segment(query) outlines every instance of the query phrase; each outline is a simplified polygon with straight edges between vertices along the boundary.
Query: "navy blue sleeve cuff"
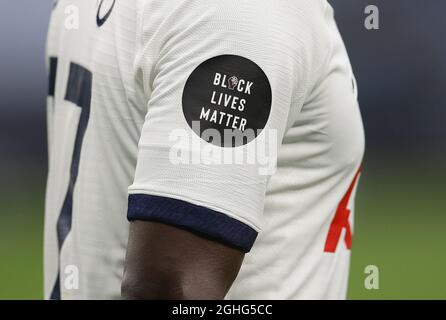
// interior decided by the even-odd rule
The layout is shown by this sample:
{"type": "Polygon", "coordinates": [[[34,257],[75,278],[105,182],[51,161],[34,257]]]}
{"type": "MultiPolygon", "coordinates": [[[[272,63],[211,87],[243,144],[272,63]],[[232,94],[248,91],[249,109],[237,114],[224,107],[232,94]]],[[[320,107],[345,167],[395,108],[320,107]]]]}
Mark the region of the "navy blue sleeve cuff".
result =
{"type": "Polygon", "coordinates": [[[164,197],[141,194],[132,194],[129,196],[128,217],[129,221],[139,220],[160,222],[188,230],[210,239],[239,249],[246,253],[250,251],[255,241],[258,234],[253,228],[241,222],[222,213],[200,206],[196,205],[180,200],[164,197]]]}

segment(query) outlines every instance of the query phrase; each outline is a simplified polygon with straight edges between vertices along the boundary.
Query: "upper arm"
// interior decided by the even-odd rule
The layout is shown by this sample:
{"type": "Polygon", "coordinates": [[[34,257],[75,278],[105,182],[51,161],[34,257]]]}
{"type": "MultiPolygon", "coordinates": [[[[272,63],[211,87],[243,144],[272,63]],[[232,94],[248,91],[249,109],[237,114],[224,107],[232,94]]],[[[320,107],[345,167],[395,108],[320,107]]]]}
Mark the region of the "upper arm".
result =
{"type": "MultiPolygon", "coordinates": [[[[131,222],[126,275],[127,279],[148,279],[144,275],[168,273],[167,284],[172,278],[193,279],[199,285],[203,279],[217,276],[215,268],[225,269],[223,273],[233,275],[225,278],[231,285],[244,254],[250,251],[262,226],[264,200],[269,176],[274,173],[278,149],[288,125],[291,105],[305,92],[309,76],[302,61],[312,56],[306,48],[296,53],[289,34],[280,34],[286,27],[270,14],[282,14],[281,20],[287,18],[286,8],[277,9],[272,1],[264,1],[258,6],[248,1],[213,1],[189,1],[186,6],[174,11],[158,26],[157,31],[142,47],[138,62],[148,102],[148,112],[142,131],[134,183],[130,188],[128,217],[131,222]],[[201,3],[203,9],[193,7],[201,3]]],[[[210,281],[214,285],[227,286],[228,282],[223,281],[218,284],[210,281]]],[[[127,283],[139,283],[132,280],[127,283]]]]}
{"type": "Polygon", "coordinates": [[[124,298],[131,299],[223,299],[237,275],[244,256],[241,251],[207,239],[190,232],[164,224],[147,221],[136,221],[131,224],[129,241],[122,293],[124,298]]]}

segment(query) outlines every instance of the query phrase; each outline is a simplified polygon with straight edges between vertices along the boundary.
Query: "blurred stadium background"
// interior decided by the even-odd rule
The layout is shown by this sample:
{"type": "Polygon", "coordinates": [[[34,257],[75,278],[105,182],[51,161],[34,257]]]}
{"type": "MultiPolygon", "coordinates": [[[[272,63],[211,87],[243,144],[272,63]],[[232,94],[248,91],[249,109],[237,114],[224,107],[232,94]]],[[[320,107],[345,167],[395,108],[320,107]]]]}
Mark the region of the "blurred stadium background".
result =
{"type": "MultiPolygon", "coordinates": [[[[424,1],[408,0],[330,0],[336,11],[338,23],[348,48],[360,88],[360,100],[367,136],[367,151],[358,200],[349,292],[349,299],[446,299],[446,231],[446,169],[446,43],[444,39],[446,2],[431,0],[424,1]],[[370,32],[364,28],[364,8],[371,3],[380,8],[380,30],[370,32]],[[364,286],[364,268],[368,265],[377,265],[380,271],[380,290],[366,290],[364,286]]],[[[0,293],[0,299],[42,299],[42,238],[46,158],[45,100],[47,83],[44,66],[44,49],[47,26],[53,0],[15,0],[2,3],[0,25],[0,293]]]]}

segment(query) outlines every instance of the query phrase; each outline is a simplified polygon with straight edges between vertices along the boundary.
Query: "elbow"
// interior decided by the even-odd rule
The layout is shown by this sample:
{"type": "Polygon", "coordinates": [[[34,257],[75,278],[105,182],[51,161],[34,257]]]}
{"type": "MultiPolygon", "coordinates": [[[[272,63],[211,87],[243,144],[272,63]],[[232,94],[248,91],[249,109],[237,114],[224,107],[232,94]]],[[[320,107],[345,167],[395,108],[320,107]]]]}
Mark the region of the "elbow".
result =
{"type": "Polygon", "coordinates": [[[123,281],[121,285],[121,295],[123,299],[128,300],[186,300],[191,299],[185,293],[186,291],[182,282],[173,274],[169,276],[162,273],[152,273],[148,276],[144,276],[127,272],[124,275],[123,281]]]}
{"type": "Polygon", "coordinates": [[[128,300],[220,300],[224,298],[229,288],[218,281],[218,278],[198,277],[194,274],[186,274],[172,270],[165,270],[161,272],[152,271],[150,272],[135,273],[129,272],[125,272],[121,288],[121,295],[123,299],[128,300]]]}
{"type": "Polygon", "coordinates": [[[125,277],[121,285],[121,297],[125,300],[145,300],[149,299],[147,290],[143,290],[140,285],[137,284],[132,281],[131,281],[126,278],[125,277]]]}

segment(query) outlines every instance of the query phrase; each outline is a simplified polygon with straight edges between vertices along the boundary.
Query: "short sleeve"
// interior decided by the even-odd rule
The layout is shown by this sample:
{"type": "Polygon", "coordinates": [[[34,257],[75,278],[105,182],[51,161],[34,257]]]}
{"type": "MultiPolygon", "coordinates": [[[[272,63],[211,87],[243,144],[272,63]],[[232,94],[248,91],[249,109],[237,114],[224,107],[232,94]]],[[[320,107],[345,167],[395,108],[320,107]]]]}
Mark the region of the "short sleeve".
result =
{"type": "Polygon", "coordinates": [[[148,102],[146,119],[141,134],[134,182],[129,189],[128,219],[160,222],[179,227],[244,251],[249,252],[262,228],[264,201],[269,178],[275,171],[278,150],[288,126],[294,120],[289,118],[293,102],[306,91],[310,70],[304,61],[312,56],[310,50],[301,44],[311,38],[296,36],[291,29],[294,21],[286,8],[278,8],[274,1],[252,1],[227,1],[189,1],[169,12],[152,33],[150,25],[143,28],[138,64],[148,102]]]}

